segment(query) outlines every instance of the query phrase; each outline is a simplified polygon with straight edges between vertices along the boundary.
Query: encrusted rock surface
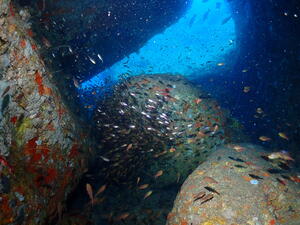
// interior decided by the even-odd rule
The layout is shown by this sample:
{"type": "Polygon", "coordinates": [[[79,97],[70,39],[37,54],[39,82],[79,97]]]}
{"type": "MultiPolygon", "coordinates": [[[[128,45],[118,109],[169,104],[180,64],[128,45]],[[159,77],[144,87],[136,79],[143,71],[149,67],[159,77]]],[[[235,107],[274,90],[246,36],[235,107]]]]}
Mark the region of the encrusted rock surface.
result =
{"type": "Polygon", "coordinates": [[[230,144],[217,150],[187,178],[176,198],[173,209],[168,216],[168,225],[254,225],[275,225],[273,224],[295,225],[300,224],[300,219],[299,182],[296,173],[293,173],[288,164],[278,161],[267,160],[267,156],[268,152],[258,146],[250,144],[242,144],[236,145],[230,144]]]}
{"type": "Polygon", "coordinates": [[[51,77],[38,53],[39,47],[31,37],[32,33],[28,19],[29,14],[22,10],[18,12],[10,0],[0,0],[0,108],[0,224],[43,224],[46,220],[49,224],[62,215],[65,200],[67,195],[74,186],[85,167],[84,155],[81,148],[85,136],[60,97],[58,90],[52,84],[51,77]]]}

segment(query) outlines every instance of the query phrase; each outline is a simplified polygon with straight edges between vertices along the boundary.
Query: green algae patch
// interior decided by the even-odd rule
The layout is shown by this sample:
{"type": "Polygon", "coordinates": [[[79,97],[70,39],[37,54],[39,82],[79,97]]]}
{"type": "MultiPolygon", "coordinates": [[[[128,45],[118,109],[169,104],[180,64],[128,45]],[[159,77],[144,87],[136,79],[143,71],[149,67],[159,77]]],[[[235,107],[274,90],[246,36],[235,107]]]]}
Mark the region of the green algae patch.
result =
{"type": "Polygon", "coordinates": [[[22,146],[23,144],[24,146],[24,137],[25,133],[27,130],[27,129],[32,127],[31,123],[31,119],[27,118],[23,118],[20,122],[19,126],[16,127],[16,142],[18,147],[22,146]]]}

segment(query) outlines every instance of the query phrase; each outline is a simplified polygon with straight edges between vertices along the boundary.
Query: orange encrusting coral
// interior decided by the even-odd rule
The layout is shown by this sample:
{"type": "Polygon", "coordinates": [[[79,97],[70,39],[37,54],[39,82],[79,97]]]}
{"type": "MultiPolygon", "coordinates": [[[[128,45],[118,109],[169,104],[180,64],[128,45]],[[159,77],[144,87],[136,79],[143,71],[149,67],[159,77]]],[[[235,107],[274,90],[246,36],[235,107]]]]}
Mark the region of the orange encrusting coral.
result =
{"type": "Polygon", "coordinates": [[[20,41],[20,46],[23,48],[27,47],[26,46],[26,39],[25,41],[24,39],[20,41]]]}
{"type": "Polygon", "coordinates": [[[52,89],[44,85],[43,84],[43,79],[41,75],[38,71],[36,71],[35,76],[35,81],[38,86],[38,91],[40,95],[48,95],[48,96],[52,95],[52,89]]]}
{"type": "Polygon", "coordinates": [[[44,94],[44,90],[42,77],[40,73],[37,71],[36,70],[35,77],[35,82],[37,83],[38,87],[39,94],[42,95],[44,94]]]}

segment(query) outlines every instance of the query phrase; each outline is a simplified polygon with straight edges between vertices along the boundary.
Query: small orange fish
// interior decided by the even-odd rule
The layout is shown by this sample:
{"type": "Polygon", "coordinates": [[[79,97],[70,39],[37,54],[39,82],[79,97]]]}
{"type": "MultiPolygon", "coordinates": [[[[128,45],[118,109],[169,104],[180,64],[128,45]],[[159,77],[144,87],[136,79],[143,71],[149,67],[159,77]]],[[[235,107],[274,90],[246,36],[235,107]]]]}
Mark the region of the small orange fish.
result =
{"type": "Polygon", "coordinates": [[[173,147],[172,146],[169,150],[169,152],[173,153],[174,152],[177,150],[173,147]]]}
{"type": "Polygon", "coordinates": [[[266,142],[267,141],[271,141],[271,138],[270,138],[266,136],[261,136],[260,135],[259,140],[266,142]]]}
{"type": "Polygon", "coordinates": [[[128,212],[124,212],[126,213],[123,213],[116,218],[115,221],[119,221],[124,220],[129,217],[130,214],[128,212]]]}
{"type": "Polygon", "coordinates": [[[260,172],[259,174],[262,176],[266,177],[270,177],[270,174],[266,172],[260,172]]]}
{"type": "Polygon", "coordinates": [[[281,132],[279,132],[278,135],[282,138],[286,140],[290,140],[289,139],[285,133],[281,132]]]}
{"type": "Polygon", "coordinates": [[[105,191],[106,187],[106,185],[102,185],[98,190],[95,195],[95,197],[99,195],[100,194],[105,191]]]}
{"type": "Polygon", "coordinates": [[[202,99],[198,98],[193,101],[197,104],[197,105],[202,102],[202,99]]]}
{"type": "Polygon", "coordinates": [[[139,187],[140,191],[141,190],[145,189],[149,187],[149,184],[144,184],[140,186],[139,187]]]}
{"type": "Polygon", "coordinates": [[[249,182],[254,178],[252,178],[248,176],[242,176],[242,177],[245,181],[249,182]]]}
{"type": "Polygon", "coordinates": [[[93,205],[94,200],[93,195],[93,191],[92,187],[88,182],[86,185],[86,190],[89,197],[93,205]]]}
{"type": "Polygon", "coordinates": [[[126,149],[126,151],[130,150],[132,148],[133,144],[129,144],[126,149]]]}
{"type": "Polygon", "coordinates": [[[149,197],[153,192],[154,191],[149,191],[145,194],[144,199],[145,199],[149,197]]]}
{"type": "Polygon", "coordinates": [[[234,148],[233,149],[237,151],[237,152],[241,152],[245,150],[245,148],[237,145],[236,145],[232,147],[234,148]]]}
{"type": "Polygon", "coordinates": [[[154,178],[160,177],[163,173],[163,170],[159,170],[154,176],[154,178]]]}

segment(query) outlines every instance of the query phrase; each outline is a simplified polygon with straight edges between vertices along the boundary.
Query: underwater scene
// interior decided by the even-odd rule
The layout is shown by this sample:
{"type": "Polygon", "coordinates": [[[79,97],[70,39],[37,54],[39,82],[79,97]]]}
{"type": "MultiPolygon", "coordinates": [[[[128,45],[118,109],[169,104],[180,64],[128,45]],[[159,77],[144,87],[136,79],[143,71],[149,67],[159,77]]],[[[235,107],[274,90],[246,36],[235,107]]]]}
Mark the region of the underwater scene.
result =
{"type": "Polygon", "coordinates": [[[300,0],[37,0],[0,0],[0,225],[300,225],[300,0]]]}

